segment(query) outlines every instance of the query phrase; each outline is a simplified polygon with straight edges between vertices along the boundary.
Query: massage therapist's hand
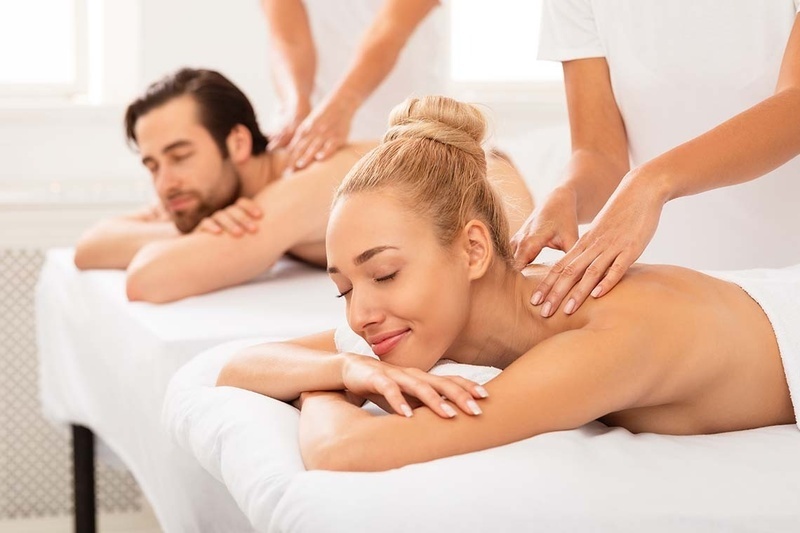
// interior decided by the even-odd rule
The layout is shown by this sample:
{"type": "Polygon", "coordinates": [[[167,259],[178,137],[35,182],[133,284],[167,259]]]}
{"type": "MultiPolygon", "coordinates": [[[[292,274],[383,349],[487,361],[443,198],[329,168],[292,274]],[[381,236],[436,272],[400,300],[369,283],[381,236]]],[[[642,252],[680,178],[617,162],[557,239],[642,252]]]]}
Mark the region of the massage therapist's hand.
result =
{"type": "Polygon", "coordinates": [[[450,404],[444,401],[443,397],[452,402],[465,413],[478,416],[482,412],[475,400],[487,397],[485,389],[476,383],[458,376],[436,376],[415,368],[400,367],[358,354],[347,354],[342,369],[342,380],[346,390],[360,397],[383,396],[393,410],[408,417],[412,416],[412,410],[404,394],[417,399],[443,418],[453,418],[457,413],[450,404]]]}
{"type": "Polygon", "coordinates": [[[357,108],[354,104],[334,99],[325,101],[313,110],[297,129],[288,149],[290,153],[288,162],[289,168],[300,169],[304,168],[314,161],[321,161],[327,159],[347,142],[352,121],[357,108]]]}
{"type": "Polygon", "coordinates": [[[281,106],[279,113],[280,118],[279,122],[280,126],[277,131],[268,135],[268,147],[269,151],[286,147],[290,144],[295,135],[298,128],[306,118],[311,110],[310,102],[306,99],[302,99],[295,104],[290,106],[281,106]]]}
{"type": "Polygon", "coordinates": [[[240,197],[235,203],[225,208],[218,210],[208,217],[204,218],[197,227],[195,231],[205,232],[217,235],[225,233],[231,234],[235,237],[239,237],[247,233],[253,233],[257,232],[258,227],[255,221],[261,218],[263,214],[260,208],[252,199],[244,197],[240,197]]]}
{"type": "Polygon", "coordinates": [[[620,280],[628,269],[640,256],[654,235],[667,197],[659,187],[657,179],[636,169],[626,175],[587,231],[567,253],[549,271],[534,292],[531,303],[542,306],[540,315],[547,317],[555,313],[562,302],[566,302],[563,309],[566,314],[573,314],[590,294],[597,298],[609,292],[620,280]]]}
{"type": "Polygon", "coordinates": [[[543,204],[533,212],[514,236],[510,242],[514,251],[515,265],[520,270],[533,261],[545,247],[565,251],[569,250],[578,239],[578,230],[576,196],[573,190],[567,187],[554,189],[543,204]]]}

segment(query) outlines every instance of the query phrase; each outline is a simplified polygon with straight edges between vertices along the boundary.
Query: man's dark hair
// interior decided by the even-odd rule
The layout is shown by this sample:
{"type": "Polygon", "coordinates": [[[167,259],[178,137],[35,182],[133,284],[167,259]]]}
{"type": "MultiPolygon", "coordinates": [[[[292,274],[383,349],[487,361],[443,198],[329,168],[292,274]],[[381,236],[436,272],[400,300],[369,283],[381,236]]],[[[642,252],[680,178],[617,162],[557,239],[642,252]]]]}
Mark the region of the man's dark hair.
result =
{"type": "Polygon", "coordinates": [[[260,131],[252,104],[240,89],[220,73],[212,70],[184,68],[151,84],[143,94],[129,105],[125,114],[125,128],[128,141],[136,144],[135,125],[141,116],[175,98],[188,94],[193,97],[199,108],[199,120],[215,141],[224,157],[228,156],[226,140],[232,129],[240,123],[250,131],[252,138],[252,154],[257,155],[265,152],[268,142],[266,136],[260,131]]]}

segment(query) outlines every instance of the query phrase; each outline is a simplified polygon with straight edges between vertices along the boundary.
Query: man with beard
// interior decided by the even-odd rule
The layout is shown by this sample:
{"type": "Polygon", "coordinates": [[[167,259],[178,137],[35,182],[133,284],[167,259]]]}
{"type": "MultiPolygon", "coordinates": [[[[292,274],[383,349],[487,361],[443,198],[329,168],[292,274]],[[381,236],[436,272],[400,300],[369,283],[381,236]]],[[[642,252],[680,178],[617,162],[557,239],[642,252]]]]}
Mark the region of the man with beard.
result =
{"type": "MultiPolygon", "coordinates": [[[[253,107],[241,90],[216,71],[186,68],[153,83],[126,111],[125,124],[128,140],[138,148],[142,162],[151,174],[159,202],[139,212],[101,222],[84,234],[76,246],[75,263],[79,269],[117,268],[127,270],[126,288],[128,299],[163,303],[247,282],[268,269],[285,253],[314,265],[325,266],[325,232],[333,192],[355,162],[376,145],[376,141],[349,143],[327,159],[288,174],[289,156],[286,150],[267,151],[268,141],[259,128],[253,107]]],[[[522,214],[518,223],[512,222],[512,229],[517,230],[532,207],[530,195],[516,169],[501,157],[489,157],[490,173],[497,175],[499,192],[522,214]]]]}

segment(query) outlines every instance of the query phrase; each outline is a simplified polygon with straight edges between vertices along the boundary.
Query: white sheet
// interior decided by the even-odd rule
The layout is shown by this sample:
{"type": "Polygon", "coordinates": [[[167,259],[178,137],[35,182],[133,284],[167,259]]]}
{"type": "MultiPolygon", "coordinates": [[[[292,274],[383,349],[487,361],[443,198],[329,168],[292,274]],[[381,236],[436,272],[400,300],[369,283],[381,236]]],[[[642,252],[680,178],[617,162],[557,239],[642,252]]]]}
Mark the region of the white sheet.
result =
{"type": "Polygon", "coordinates": [[[297,446],[298,411],[283,403],[248,391],[213,387],[219,369],[236,350],[257,340],[218,346],[195,359],[178,372],[169,387],[164,406],[164,421],[177,443],[190,450],[203,466],[224,482],[257,531],[275,533],[353,532],[534,531],[665,532],[749,531],[800,532],[800,433],[793,424],[717,435],[679,437],[648,434],[634,435],[621,428],[610,429],[597,421],[576,430],[542,435],[506,446],[381,473],[305,472],[297,446]]]}
{"type": "Polygon", "coordinates": [[[341,302],[334,297],[337,292],[325,273],[285,260],[259,282],[166,305],[127,302],[124,290],[124,273],[119,271],[77,272],[72,262],[72,249],[50,250],[42,270],[36,296],[40,370],[40,395],[45,415],[57,422],[74,422],[88,426],[126,463],[152,505],[165,533],[196,531],[228,533],[253,531],[224,486],[203,470],[191,456],[171,443],[160,424],[161,405],[168,381],[180,366],[206,348],[236,338],[260,336],[274,340],[335,328],[342,313],[341,302]]]}

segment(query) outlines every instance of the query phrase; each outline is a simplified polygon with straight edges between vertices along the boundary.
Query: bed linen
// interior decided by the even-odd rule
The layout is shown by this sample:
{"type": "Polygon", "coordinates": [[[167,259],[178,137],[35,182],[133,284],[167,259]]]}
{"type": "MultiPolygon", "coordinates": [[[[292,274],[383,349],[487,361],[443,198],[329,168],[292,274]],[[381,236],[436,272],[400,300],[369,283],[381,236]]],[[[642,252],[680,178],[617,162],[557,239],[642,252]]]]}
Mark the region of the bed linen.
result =
{"type": "Polygon", "coordinates": [[[272,341],[335,327],[342,311],[334,286],[324,272],[283,259],[273,271],[246,285],[165,305],[126,301],[123,271],[98,271],[80,272],[74,267],[72,249],[49,250],[36,289],[36,306],[40,372],[40,397],[45,415],[57,424],[74,423],[88,426],[134,475],[166,533],[195,531],[229,533],[253,531],[251,525],[232,500],[226,488],[199,466],[196,460],[169,440],[159,421],[166,386],[177,369],[204,349],[232,339],[261,336],[272,341]]]}
{"type": "MultiPolygon", "coordinates": [[[[297,443],[299,412],[289,405],[249,391],[214,385],[219,369],[238,349],[264,340],[252,339],[219,346],[195,358],[175,375],[166,394],[163,420],[173,439],[225,485],[257,531],[272,533],[354,532],[391,532],[438,533],[444,531],[484,532],[505,531],[679,532],[738,531],[800,532],[800,432],[793,424],[715,435],[688,436],[638,435],[595,422],[571,431],[546,434],[496,448],[378,473],[305,472],[297,443]]],[[[463,370],[465,364],[460,373],[485,382],[486,369],[463,370]]]]}

